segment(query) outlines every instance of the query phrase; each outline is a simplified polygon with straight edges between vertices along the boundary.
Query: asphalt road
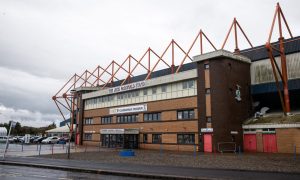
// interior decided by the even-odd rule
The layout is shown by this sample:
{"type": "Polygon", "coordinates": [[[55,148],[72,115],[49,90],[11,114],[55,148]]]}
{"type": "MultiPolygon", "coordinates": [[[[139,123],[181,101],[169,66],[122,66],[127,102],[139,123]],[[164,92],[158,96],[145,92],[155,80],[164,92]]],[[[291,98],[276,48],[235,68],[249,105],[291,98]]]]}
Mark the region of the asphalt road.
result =
{"type": "Polygon", "coordinates": [[[24,167],[18,166],[0,165],[0,179],[3,180],[35,180],[46,179],[53,180],[51,179],[60,180],[76,180],[95,179],[99,180],[103,179],[114,180],[136,180],[137,178],[124,177],[116,176],[103,175],[86,173],[81,173],[64,171],[47,169],[38,168],[24,167]]]}

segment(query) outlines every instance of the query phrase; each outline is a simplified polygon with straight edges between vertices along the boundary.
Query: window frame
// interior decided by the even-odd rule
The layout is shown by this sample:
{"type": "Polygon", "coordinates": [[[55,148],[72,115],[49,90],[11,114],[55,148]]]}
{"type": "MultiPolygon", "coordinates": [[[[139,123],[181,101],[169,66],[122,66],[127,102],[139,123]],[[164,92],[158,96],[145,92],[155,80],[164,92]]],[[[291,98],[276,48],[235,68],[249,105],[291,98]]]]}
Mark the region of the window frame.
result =
{"type": "Polygon", "coordinates": [[[162,142],[162,134],[152,134],[152,144],[161,144],[162,142]],[[155,138],[157,135],[158,139],[156,141],[155,138]]]}
{"type": "Polygon", "coordinates": [[[185,110],[177,110],[177,120],[182,120],[195,119],[195,110],[193,109],[187,109],[185,110]]]}
{"type": "Polygon", "coordinates": [[[190,144],[195,144],[195,134],[185,133],[187,134],[183,133],[185,134],[177,134],[177,144],[187,144],[192,145],[190,144]],[[187,140],[188,138],[188,142],[187,140]]]}

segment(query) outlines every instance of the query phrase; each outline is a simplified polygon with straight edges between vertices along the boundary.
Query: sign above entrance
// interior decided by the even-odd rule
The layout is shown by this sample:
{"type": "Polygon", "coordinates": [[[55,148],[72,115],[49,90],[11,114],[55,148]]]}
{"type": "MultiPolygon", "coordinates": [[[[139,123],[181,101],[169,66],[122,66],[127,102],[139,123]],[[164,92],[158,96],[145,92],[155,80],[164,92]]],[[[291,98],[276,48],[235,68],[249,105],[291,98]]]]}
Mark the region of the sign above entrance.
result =
{"type": "Polygon", "coordinates": [[[100,129],[100,134],[139,134],[139,129],[100,129]]]}
{"type": "Polygon", "coordinates": [[[205,133],[209,132],[213,132],[213,128],[201,128],[201,132],[205,133]]]}
{"type": "Polygon", "coordinates": [[[139,112],[147,111],[147,104],[143,104],[141,105],[129,106],[117,108],[113,108],[109,109],[109,114],[119,114],[124,113],[139,112]]]}
{"type": "Polygon", "coordinates": [[[109,94],[123,92],[123,91],[127,91],[141,88],[145,87],[146,84],[145,81],[141,81],[137,82],[129,84],[124,85],[111,88],[108,90],[109,94]]]}

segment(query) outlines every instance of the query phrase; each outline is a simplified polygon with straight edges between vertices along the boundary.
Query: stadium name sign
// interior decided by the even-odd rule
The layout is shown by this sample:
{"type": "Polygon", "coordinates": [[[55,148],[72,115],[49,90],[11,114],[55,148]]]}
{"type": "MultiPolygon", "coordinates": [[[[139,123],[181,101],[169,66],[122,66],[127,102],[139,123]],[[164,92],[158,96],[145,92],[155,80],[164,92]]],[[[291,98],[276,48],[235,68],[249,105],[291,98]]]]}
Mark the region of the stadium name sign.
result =
{"type": "Polygon", "coordinates": [[[143,104],[141,105],[129,106],[117,108],[113,108],[109,109],[109,114],[119,114],[123,113],[138,112],[147,111],[147,104],[143,104]]]}
{"type": "Polygon", "coordinates": [[[145,81],[140,81],[138,82],[133,83],[129,84],[128,84],[121,86],[114,87],[109,89],[109,93],[111,94],[112,93],[116,93],[126,91],[137,89],[145,87],[146,84],[145,81]]]}

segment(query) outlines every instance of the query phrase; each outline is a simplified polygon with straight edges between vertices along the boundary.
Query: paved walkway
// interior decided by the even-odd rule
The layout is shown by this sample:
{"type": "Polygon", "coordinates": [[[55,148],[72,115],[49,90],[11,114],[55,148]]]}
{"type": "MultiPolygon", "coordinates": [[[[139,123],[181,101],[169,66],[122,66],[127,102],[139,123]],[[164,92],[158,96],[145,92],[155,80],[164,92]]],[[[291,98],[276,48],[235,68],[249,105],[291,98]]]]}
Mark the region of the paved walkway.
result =
{"type": "MultiPolygon", "coordinates": [[[[156,166],[170,166],[189,167],[200,168],[223,169],[231,169],[248,170],[261,171],[284,172],[293,172],[300,173],[300,156],[294,157],[293,154],[249,153],[236,154],[232,153],[226,153],[222,154],[218,153],[202,153],[184,152],[148,150],[135,150],[135,156],[128,158],[120,157],[119,154],[120,150],[114,149],[101,148],[99,152],[98,151],[90,152],[90,151],[78,153],[72,153],[71,159],[76,160],[92,161],[104,163],[109,163],[138,164],[156,166]]],[[[67,158],[66,154],[56,154],[54,155],[43,155],[42,157],[61,159],[65,159],[67,158]]]]}
{"type": "Polygon", "coordinates": [[[162,166],[156,166],[135,164],[117,163],[105,163],[90,161],[69,160],[57,159],[46,158],[26,157],[7,157],[5,161],[0,161],[0,164],[15,165],[35,167],[55,169],[72,171],[81,172],[86,172],[102,174],[107,174],[124,176],[141,177],[147,178],[180,179],[270,179],[274,180],[281,179],[300,179],[300,173],[281,173],[267,172],[251,171],[233,170],[211,169],[198,168],[184,167],[162,166]]]}

